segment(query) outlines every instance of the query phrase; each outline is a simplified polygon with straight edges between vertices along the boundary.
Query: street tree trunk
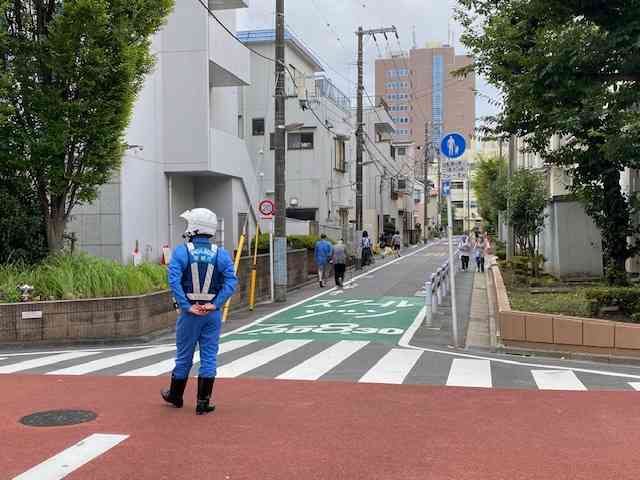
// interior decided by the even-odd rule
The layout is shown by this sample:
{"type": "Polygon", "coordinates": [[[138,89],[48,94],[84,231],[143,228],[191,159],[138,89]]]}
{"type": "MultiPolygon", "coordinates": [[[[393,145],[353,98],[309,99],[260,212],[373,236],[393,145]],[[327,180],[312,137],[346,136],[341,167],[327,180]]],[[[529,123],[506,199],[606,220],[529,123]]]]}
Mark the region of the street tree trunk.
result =
{"type": "Polygon", "coordinates": [[[49,254],[53,255],[60,252],[64,246],[64,236],[67,220],[64,210],[64,202],[57,202],[63,204],[60,206],[53,206],[46,212],[45,217],[47,228],[47,241],[49,254]]]}

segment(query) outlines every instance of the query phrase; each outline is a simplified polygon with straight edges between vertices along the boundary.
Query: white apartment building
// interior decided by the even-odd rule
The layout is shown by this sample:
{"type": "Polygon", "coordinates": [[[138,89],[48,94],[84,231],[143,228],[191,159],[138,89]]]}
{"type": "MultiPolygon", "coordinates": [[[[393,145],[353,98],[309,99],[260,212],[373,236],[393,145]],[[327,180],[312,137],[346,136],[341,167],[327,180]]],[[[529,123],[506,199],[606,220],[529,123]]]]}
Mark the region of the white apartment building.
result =
{"type": "MultiPolygon", "coordinates": [[[[309,222],[311,232],[323,231],[335,239],[344,235],[350,219],[355,218],[355,127],[351,117],[350,100],[324,75],[320,59],[287,29],[285,33],[285,60],[286,66],[285,85],[287,97],[285,101],[286,145],[286,191],[288,230],[298,221],[309,222]]],[[[268,198],[274,196],[274,114],[275,64],[257,55],[251,55],[251,85],[244,89],[241,98],[242,108],[237,122],[247,143],[252,161],[258,170],[261,194],[268,198]]],[[[238,32],[239,38],[252,49],[267,57],[273,58],[275,51],[275,30],[254,30],[238,32]]]]}
{"type": "MultiPolygon", "coordinates": [[[[241,91],[251,82],[250,57],[248,49],[236,40],[196,1],[177,0],[166,25],[153,39],[152,49],[157,59],[154,71],[149,76],[137,100],[125,141],[130,145],[123,159],[121,168],[101,190],[99,197],[93,204],[75,209],[67,230],[76,234],[79,247],[92,254],[128,263],[137,244],[144,260],[159,261],[163,245],[174,246],[181,241],[184,224],[177,216],[182,212],[193,207],[206,207],[217,213],[225,229],[219,239],[232,251],[246,218],[254,225],[256,220],[256,207],[260,191],[254,161],[243,138],[244,132],[239,127],[241,91]]],[[[236,26],[236,8],[248,7],[245,0],[217,0],[209,4],[215,15],[233,32],[236,26]]]]}

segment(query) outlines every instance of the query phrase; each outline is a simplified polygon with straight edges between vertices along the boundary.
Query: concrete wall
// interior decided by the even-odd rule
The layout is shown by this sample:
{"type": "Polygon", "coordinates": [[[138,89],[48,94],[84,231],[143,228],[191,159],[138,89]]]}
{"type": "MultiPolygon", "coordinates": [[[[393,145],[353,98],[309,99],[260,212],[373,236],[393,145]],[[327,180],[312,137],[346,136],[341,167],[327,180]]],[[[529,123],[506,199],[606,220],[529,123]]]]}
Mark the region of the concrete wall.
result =
{"type": "Polygon", "coordinates": [[[545,229],[541,237],[541,250],[547,260],[546,269],[555,276],[562,278],[601,277],[603,272],[601,234],[589,216],[585,212],[583,207],[578,202],[554,198],[547,208],[547,217],[545,223],[545,229]]]}

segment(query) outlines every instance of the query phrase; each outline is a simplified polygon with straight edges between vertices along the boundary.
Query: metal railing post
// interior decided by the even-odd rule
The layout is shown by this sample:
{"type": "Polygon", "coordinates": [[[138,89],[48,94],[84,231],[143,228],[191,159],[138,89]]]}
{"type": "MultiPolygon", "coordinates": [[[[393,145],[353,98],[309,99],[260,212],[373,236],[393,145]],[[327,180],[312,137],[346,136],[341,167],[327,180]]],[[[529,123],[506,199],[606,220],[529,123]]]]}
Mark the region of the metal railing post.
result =
{"type": "Polygon", "coordinates": [[[433,301],[433,297],[432,282],[425,282],[425,323],[428,327],[432,325],[433,311],[433,307],[432,305],[433,301]]]}

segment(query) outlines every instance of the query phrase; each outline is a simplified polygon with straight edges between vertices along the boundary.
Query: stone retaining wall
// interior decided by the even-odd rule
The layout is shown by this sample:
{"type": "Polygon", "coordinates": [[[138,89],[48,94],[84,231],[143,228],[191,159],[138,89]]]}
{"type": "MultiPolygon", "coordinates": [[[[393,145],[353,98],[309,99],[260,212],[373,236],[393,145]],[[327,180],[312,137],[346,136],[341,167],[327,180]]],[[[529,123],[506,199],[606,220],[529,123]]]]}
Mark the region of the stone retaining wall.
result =
{"type": "Polygon", "coordinates": [[[491,269],[496,292],[496,308],[500,331],[500,339],[505,346],[556,351],[564,351],[615,356],[640,356],[640,325],[614,321],[515,311],[511,309],[507,291],[499,267],[494,264],[491,269]]]}
{"type": "MultiPolygon", "coordinates": [[[[162,330],[174,327],[177,316],[170,292],[166,291],[148,295],[116,298],[7,304],[0,304],[0,343],[26,343],[76,341],[96,339],[113,339],[142,336],[162,330]]],[[[288,251],[288,283],[290,288],[296,288],[309,279],[307,250],[302,250],[288,251]]],[[[232,298],[231,309],[245,308],[249,302],[249,292],[252,257],[242,257],[239,266],[239,287],[232,298]]],[[[260,302],[270,298],[270,284],[269,255],[259,255],[258,259],[256,301],[260,302]]]]}

